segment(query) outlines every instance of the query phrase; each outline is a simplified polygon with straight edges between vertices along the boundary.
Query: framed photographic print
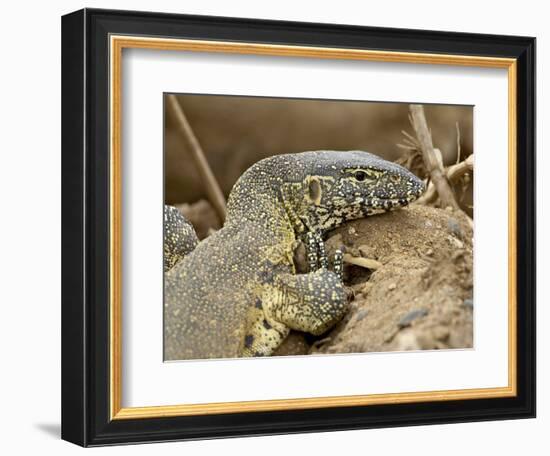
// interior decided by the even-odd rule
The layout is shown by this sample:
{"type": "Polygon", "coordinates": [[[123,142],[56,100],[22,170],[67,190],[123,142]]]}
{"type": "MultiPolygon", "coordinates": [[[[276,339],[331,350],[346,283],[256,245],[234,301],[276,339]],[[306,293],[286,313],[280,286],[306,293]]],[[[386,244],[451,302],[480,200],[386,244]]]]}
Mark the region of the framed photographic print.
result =
{"type": "Polygon", "coordinates": [[[62,438],[82,446],[535,417],[535,83],[535,38],[86,9],[62,17],[62,228],[62,438]]]}

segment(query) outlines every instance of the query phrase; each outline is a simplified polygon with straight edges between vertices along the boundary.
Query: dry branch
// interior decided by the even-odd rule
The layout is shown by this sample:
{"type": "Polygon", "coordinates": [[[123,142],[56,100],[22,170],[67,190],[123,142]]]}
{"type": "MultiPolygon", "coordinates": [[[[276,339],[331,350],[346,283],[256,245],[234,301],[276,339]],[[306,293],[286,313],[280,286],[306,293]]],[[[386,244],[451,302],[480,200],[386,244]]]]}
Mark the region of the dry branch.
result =
{"type": "Polygon", "coordinates": [[[423,105],[410,105],[411,117],[411,122],[416,134],[417,140],[420,146],[425,166],[439,196],[443,207],[450,207],[458,211],[459,207],[447,178],[443,164],[440,151],[434,148],[432,140],[431,134],[428,128],[423,105]]]}
{"type": "Polygon", "coordinates": [[[351,264],[365,268],[374,270],[378,269],[383,266],[381,263],[373,259],[365,258],[361,257],[357,257],[346,253],[343,258],[345,262],[351,264]]]}
{"type": "MultiPolygon", "coordinates": [[[[467,173],[473,171],[473,164],[474,158],[473,154],[467,158],[463,161],[454,165],[450,166],[445,169],[445,174],[449,182],[456,182],[467,173]]],[[[430,182],[427,187],[426,191],[424,193],[416,202],[418,204],[424,204],[424,205],[433,203],[437,198],[438,194],[436,188],[432,182],[430,182]]]]}
{"type": "Polygon", "coordinates": [[[225,221],[226,211],[226,202],[222,191],[212,171],[198,140],[195,135],[185,115],[184,111],[175,95],[168,95],[167,100],[169,106],[177,120],[178,126],[183,138],[186,143],[200,175],[201,179],[205,182],[206,186],[205,190],[209,199],[216,211],[222,221],[225,221]]]}
{"type": "Polygon", "coordinates": [[[474,159],[473,153],[463,161],[447,168],[446,171],[447,178],[452,182],[457,180],[467,173],[473,171],[474,159]]]}

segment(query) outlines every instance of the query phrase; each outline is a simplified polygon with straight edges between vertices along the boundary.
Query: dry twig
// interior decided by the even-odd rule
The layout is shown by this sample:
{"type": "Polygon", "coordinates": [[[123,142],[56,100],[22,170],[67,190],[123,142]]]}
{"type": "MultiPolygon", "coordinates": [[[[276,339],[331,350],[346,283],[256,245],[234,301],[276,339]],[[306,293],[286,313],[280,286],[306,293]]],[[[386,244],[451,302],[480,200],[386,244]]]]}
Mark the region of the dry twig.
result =
{"type": "Polygon", "coordinates": [[[427,125],[423,105],[410,105],[411,117],[411,122],[416,134],[417,140],[420,146],[425,166],[441,200],[443,207],[449,207],[458,210],[459,206],[455,198],[451,187],[447,179],[441,156],[441,152],[433,147],[432,137],[427,125]]]}
{"type": "Polygon", "coordinates": [[[222,191],[210,167],[198,140],[195,135],[176,96],[171,94],[167,96],[167,102],[174,115],[177,120],[180,131],[190,151],[201,178],[206,184],[206,192],[209,199],[216,211],[222,221],[225,221],[226,211],[226,202],[222,191]]]}
{"type": "Polygon", "coordinates": [[[343,258],[345,262],[351,264],[365,268],[373,270],[379,269],[383,264],[373,259],[365,258],[361,257],[357,257],[346,253],[343,258]]]}
{"type": "MultiPolygon", "coordinates": [[[[465,160],[457,164],[450,166],[445,169],[445,174],[449,182],[453,183],[458,181],[460,179],[467,173],[473,171],[473,162],[474,156],[472,154],[465,160]]],[[[427,188],[423,195],[415,202],[418,204],[424,204],[424,205],[433,203],[437,198],[438,194],[436,188],[432,182],[427,184],[427,188]]]]}

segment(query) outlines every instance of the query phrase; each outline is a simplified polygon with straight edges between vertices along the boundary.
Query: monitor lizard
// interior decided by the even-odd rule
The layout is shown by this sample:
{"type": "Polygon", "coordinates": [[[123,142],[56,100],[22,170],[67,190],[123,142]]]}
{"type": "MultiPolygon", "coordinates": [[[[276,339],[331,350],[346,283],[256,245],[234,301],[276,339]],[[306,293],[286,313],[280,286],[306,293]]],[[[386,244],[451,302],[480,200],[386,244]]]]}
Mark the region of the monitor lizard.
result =
{"type": "Polygon", "coordinates": [[[347,310],[347,299],[342,277],[342,252],[337,250],[331,270],[324,249],[323,238],[327,232],[349,221],[405,206],[417,198],[424,190],[424,183],[408,170],[368,152],[358,151],[313,151],[268,157],[251,166],[237,181],[229,195],[226,222],[222,228],[198,244],[191,253],[185,254],[189,243],[165,274],[164,320],[165,326],[165,360],[261,356],[268,356],[279,346],[292,329],[319,335],[325,332],[340,320],[347,310]],[[294,250],[300,241],[306,244],[310,273],[297,274],[293,259],[294,250]]]}

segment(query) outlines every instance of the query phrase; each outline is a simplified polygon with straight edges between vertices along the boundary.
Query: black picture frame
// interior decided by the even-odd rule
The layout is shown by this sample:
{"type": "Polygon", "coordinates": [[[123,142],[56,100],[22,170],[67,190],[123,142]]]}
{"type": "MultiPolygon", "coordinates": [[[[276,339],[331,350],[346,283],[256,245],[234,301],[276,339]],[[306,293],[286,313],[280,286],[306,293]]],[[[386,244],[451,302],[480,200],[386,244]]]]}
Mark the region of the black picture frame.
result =
{"type": "Polygon", "coordinates": [[[214,17],[106,10],[85,9],[64,16],[62,20],[62,438],[82,446],[289,433],[328,431],[535,417],[535,39],[528,37],[488,35],[214,17]],[[109,36],[113,34],[326,47],[512,58],[517,60],[517,220],[517,283],[517,395],[513,397],[275,411],[117,420],[110,419],[109,282],[109,171],[109,36]]]}

